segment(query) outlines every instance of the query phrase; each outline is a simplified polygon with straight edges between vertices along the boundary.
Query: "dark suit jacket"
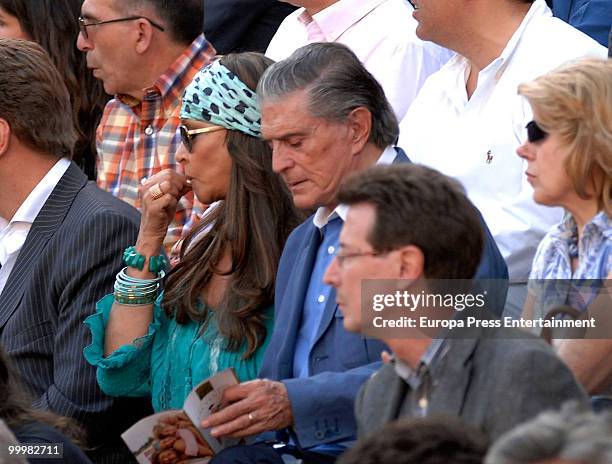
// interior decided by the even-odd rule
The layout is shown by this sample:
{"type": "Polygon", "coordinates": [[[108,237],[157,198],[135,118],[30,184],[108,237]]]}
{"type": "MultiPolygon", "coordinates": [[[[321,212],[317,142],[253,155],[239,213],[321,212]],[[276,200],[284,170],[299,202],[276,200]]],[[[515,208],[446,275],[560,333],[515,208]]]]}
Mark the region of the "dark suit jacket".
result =
{"type": "MultiPolygon", "coordinates": [[[[336,294],[334,289],[326,304],[309,358],[309,378],[293,378],[293,361],[296,341],[300,327],[304,301],[321,238],[320,233],[310,217],[289,236],[280,260],[276,283],[275,306],[275,328],[264,358],[260,376],[283,381],[287,388],[295,421],[294,429],[302,447],[310,447],[325,443],[354,438],[356,434],[356,425],[353,411],[355,399],[360,386],[380,367],[380,353],[386,347],[381,341],[364,338],[359,334],[346,332],[343,325],[343,316],[336,303],[336,294]]],[[[496,252],[485,255],[481,268],[485,276],[496,278],[507,278],[507,268],[493,241],[487,248],[496,252]]],[[[395,163],[410,161],[400,148],[395,163]]]]}
{"type": "Polygon", "coordinates": [[[0,342],[10,355],[34,401],[34,406],[76,419],[86,426],[95,445],[109,440],[109,436],[117,436],[147,410],[139,411],[137,407],[143,405],[131,399],[130,406],[104,395],[98,388],[95,369],[84,360],[82,350],[91,342],[88,330],[82,323],[83,319],[94,312],[96,301],[112,290],[116,273],[120,270],[123,249],[136,241],[139,225],[139,215],[136,210],[91,183],[73,162],[46,202],[33,224],[0,298],[0,342]]]}
{"type": "Polygon", "coordinates": [[[245,51],[253,51],[264,52],[283,19],[296,8],[277,0],[204,0],[204,32],[206,37],[213,45],[219,54],[226,54],[230,52],[245,51]]]}
{"type": "Polygon", "coordinates": [[[612,25],[612,1],[608,0],[553,0],[553,14],[596,40],[603,46],[608,47],[608,40],[612,25]]]}
{"type": "MultiPolygon", "coordinates": [[[[432,369],[433,388],[429,395],[428,415],[449,415],[458,417],[467,423],[482,430],[492,440],[508,430],[547,409],[558,409],[566,400],[575,399],[588,402],[586,394],[576,382],[572,374],[545,342],[526,333],[517,338],[509,338],[517,331],[502,328],[473,330],[471,339],[447,339],[450,345],[447,353],[432,369]]],[[[393,365],[385,365],[365,383],[358,397],[355,409],[360,437],[379,431],[384,425],[401,417],[408,417],[407,403],[415,393],[396,373],[393,365]]]]}

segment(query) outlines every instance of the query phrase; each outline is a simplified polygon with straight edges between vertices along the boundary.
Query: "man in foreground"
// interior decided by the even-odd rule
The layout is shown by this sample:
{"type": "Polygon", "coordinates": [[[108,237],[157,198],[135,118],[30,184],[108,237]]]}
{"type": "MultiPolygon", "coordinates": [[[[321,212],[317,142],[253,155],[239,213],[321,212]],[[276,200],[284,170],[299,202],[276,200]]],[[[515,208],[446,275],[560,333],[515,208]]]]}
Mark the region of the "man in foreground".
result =
{"type": "MultiPolygon", "coordinates": [[[[376,433],[386,424],[402,417],[424,417],[441,414],[455,416],[494,439],[509,429],[547,409],[558,408],[568,399],[586,400],[586,395],[567,368],[544,341],[521,332],[494,325],[498,320],[480,317],[480,324],[466,322],[469,316],[478,317],[482,309],[475,305],[466,309],[457,305],[446,307],[439,303],[423,304],[403,313],[414,314],[416,324],[410,328],[376,328],[368,316],[369,286],[371,281],[393,282],[391,287],[417,294],[436,296],[444,287],[444,302],[449,295],[457,301],[467,302],[468,284],[474,276],[481,256],[483,233],[477,212],[458,183],[434,170],[416,165],[378,166],[350,178],[341,189],[337,199],[349,209],[340,237],[340,248],[323,279],[335,287],[346,330],[357,332],[363,330],[383,340],[392,350],[394,359],[368,380],[360,391],[355,410],[360,437],[376,433]],[[452,320],[460,325],[455,329],[437,330],[422,321],[422,316],[431,321],[452,320]],[[453,286],[440,286],[443,279],[452,279],[453,286]],[[402,227],[409,221],[412,227],[402,227]]],[[[389,321],[394,313],[390,309],[377,314],[389,321]]]]}

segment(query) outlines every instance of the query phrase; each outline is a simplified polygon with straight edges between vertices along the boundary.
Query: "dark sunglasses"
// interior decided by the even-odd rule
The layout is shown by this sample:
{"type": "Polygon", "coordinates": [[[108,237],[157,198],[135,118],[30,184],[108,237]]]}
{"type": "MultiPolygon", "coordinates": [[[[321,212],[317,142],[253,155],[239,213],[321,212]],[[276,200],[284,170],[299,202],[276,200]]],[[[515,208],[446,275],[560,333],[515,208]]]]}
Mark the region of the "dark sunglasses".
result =
{"type": "Polygon", "coordinates": [[[537,124],[535,120],[532,120],[526,125],[528,142],[535,143],[543,140],[547,138],[549,134],[545,131],[537,124]]]}
{"type": "Polygon", "coordinates": [[[152,26],[163,32],[165,29],[161,26],[148,18],[143,16],[132,16],[114,19],[101,21],[96,21],[87,23],[85,19],[81,15],[78,19],[78,23],[80,32],[86,40],[88,38],[88,34],[87,27],[92,26],[96,26],[113,23],[135,20],[140,19],[144,19],[148,21],[152,26]]]}
{"type": "Polygon", "coordinates": [[[190,130],[184,125],[180,125],[179,129],[181,140],[187,150],[191,153],[193,148],[193,140],[197,135],[221,130],[223,130],[226,128],[219,126],[215,126],[209,127],[190,130]]]}

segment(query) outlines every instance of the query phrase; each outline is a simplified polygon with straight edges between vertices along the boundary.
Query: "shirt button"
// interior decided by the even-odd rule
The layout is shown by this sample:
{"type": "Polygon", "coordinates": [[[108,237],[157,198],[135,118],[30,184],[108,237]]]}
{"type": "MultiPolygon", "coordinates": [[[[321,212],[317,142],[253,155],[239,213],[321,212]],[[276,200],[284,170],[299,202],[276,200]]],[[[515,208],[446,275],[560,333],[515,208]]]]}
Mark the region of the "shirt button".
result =
{"type": "Polygon", "coordinates": [[[330,255],[334,254],[335,250],[336,249],[332,246],[329,246],[327,252],[328,250],[328,254],[330,255]]]}
{"type": "Polygon", "coordinates": [[[150,125],[148,125],[145,129],[145,134],[149,136],[153,134],[154,130],[152,126],[150,125]]]}
{"type": "Polygon", "coordinates": [[[325,300],[325,296],[323,295],[319,295],[318,300],[319,303],[323,303],[325,300]]]}

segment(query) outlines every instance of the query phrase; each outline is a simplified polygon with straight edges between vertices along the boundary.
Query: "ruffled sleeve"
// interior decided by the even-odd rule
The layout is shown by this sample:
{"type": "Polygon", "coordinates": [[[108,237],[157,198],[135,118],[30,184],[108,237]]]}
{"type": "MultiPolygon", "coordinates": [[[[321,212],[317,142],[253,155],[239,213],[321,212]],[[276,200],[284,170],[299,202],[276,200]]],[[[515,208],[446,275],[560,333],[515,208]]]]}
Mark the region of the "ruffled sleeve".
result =
{"type": "Polygon", "coordinates": [[[97,381],[102,391],[110,396],[147,396],[151,394],[151,354],[155,338],[165,324],[167,318],[160,304],[163,295],[160,295],[154,304],[154,315],[153,320],[149,326],[147,334],[134,340],[132,344],[123,345],[107,357],[104,357],[104,349],[105,331],[114,300],[113,294],[108,294],[96,304],[96,313],[88,317],[83,323],[89,327],[92,337],[92,343],[84,349],[84,357],[89,363],[97,368],[97,381]]]}

